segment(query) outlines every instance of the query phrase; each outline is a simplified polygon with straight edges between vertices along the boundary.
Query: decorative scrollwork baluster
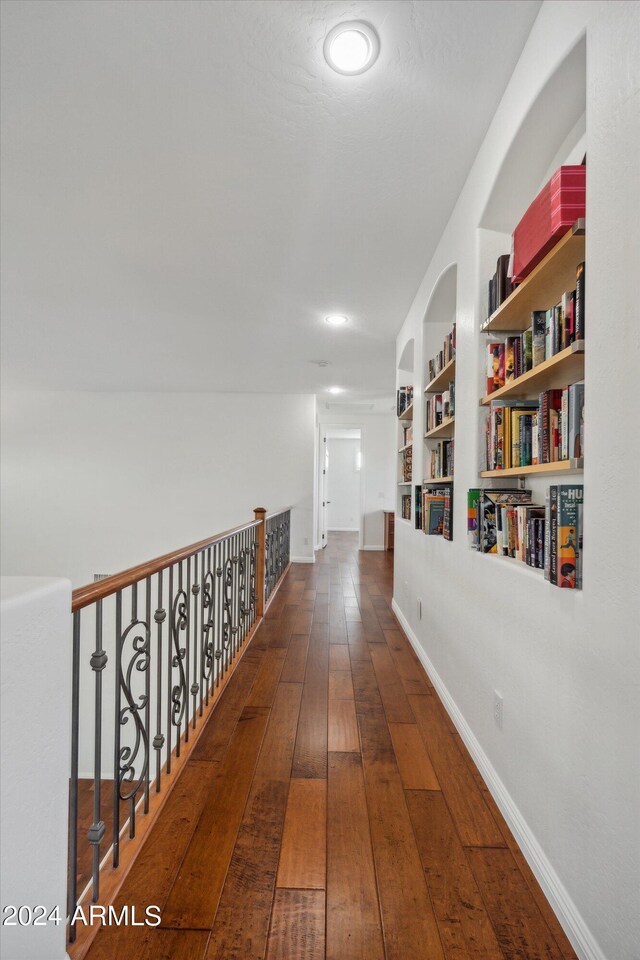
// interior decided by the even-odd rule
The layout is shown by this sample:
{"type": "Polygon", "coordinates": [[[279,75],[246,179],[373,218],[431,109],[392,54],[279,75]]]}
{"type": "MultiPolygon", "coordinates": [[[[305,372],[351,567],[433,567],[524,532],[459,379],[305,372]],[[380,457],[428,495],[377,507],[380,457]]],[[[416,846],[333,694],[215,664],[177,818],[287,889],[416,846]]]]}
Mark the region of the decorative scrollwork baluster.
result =
{"type": "Polygon", "coordinates": [[[181,731],[187,704],[187,677],[185,671],[185,661],[187,650],[188,635],[187,631],[189,620],[189,605],[188,594],[182,586],[182,564],[180,564],[178,589],[172,602],[171,629],[172,646],[171,673],[172,684],[170,698],[170,724],[176,731],[176,757],[180,757],[181,731]],[[177,683],[173,684],[173,671],[176,667],[178,671],[177,683]],[[181,646],[181,635],[184,631],[186,639],[185,646],[181,646]]]}
{"type": "Polygon", "coordinates": [[[201,665],[201,675],[206,691],[206,704],[209,700],[209,685],[211,680],[214,662],[215,613],[215,577],[213,571],[209,568],[204,576],[202,594],[202,642],[201,665]]]}
{"type": "MultiPolygon", "coordinates": [[[[150,623],[137,618],[137,584],[132,586],[132,621],[120,637],[119,648],[120,667],[119,671],[121,692],[126,702],[119,712],[119,726],[124,729],[131,719],[133,726],[133,743],[119,747],[117,773],[119,800],[129,802],[129,838],[135,837],[135,809],[139,791],[146,781],[149,761],[149,734],[143,715],[148,722],[148,678],[150,658],[150,623]],[[141,693],[135,693],[134,678],[141,673],[145,674],[145,690],[141,693]],[[131,642],[131,652],[125,668],[126,647],[131,642]]],[[[118,739],[121,745],[121,734],[118,739]]]]}
{"type": "Polygon", "coordinates": [[[101,816],[101,775],[102,719],[102,674],[108,662],[108,658],[102,643],[103,638],[102,629],[103,625],[102,608],[102,600],[96,602],[96,635],[95,648],[89,662],[95,677],[94,712],[94,787],[93,820],[87,832],[87,837],[92,849],[92,901],[97,903],[99,896],[99,874],[101,842],[105,833],[105,824],[101,816]]]}
{"type": "Polygon", "coordinates": [[[152,743],[156,756],[156,792],[160,792],[161,784],[161,754],[165,739],[162,733],[162,660],[163,638],[163,625],[167,615],[163,605],[163,573],[161,570],[157,576],[157,607],[154,613],[154,621],[157,626],[157,663],[156,686],[156,733],[152,743]]]}

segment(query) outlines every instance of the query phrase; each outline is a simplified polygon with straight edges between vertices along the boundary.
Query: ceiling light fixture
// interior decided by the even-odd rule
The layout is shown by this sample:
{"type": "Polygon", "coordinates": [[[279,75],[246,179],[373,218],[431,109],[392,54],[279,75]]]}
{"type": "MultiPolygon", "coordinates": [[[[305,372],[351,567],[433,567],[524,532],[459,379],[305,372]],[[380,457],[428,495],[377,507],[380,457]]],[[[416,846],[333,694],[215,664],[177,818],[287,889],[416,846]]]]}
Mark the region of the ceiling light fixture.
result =
{"type": "Polygon", "coordinates": [[[325,322],[333,326],[340,326],[346,324],[348,321],[347,317],[343,315],[330,315],[325,318],[325,322]]]}
{"type": "Polygon", "coordinates": [[[327,34],[324,45],[324,55],[328,63],[335,71],[344,75],[359,75],[371,67],[377,58],[380,47],[380,43],[377,33],[370,25],[360,21],[353,21],[338,24],[327,34]]]}
{"type": "Polygon", "coordinates": [[[337,386],[333,386],[329,388],[328,387],[328,392],[335,395],[340,393],[343,392],[343,388],[337,386]]]}

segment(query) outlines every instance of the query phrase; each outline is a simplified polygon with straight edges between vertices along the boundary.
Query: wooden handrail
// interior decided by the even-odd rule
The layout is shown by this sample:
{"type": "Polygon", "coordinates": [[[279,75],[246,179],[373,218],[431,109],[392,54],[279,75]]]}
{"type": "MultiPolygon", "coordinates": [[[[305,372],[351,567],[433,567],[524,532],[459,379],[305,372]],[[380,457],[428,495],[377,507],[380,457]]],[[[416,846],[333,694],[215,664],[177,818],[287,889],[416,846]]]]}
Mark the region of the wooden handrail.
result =
{"type": "Polygon", "coordinates": [[[254,520],[138,565],[94,583],[78,588],[72,592],[72,612],[75,612],[161,571],[182,560],[186,559],[204,549],[228,538],[233,535],[261,525],[262,520],[254,520]]]}
{"type": "Polygon", "coordinates": [[[275,517],[292,510],[293,509],[291,506],[287,506],[271,512],[265,514],[265,520],[275,517]]]}

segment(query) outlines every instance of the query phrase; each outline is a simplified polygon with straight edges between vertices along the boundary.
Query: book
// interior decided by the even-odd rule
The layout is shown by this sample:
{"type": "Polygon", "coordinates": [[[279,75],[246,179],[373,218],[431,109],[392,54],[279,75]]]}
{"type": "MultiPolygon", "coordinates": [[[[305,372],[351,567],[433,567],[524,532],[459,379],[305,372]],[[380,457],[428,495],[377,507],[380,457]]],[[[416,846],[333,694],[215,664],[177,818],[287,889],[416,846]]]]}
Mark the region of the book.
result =
{"type": "Polygon", "coordinates": [[[423,494],[423,507],[424,529],[425,534],[430,535],[442,535],[444,523],[444,509],[445,499],[444,494],[430,492],[423,494]]]}
{"type": "Polygon", "coordinates": [[[549,493],[550,498],[549,515],[549,579],[551,583],[557,585],[558,581],[557,549],[558,539],[558,485],[551,485],[549,493]]]}
{"type": "Polygon", "coordinates": [[[568,389],[568,419],[567,442],[569,458],[580,458],[584,456],[583,449],[584,405],[584,381],[570,385],[568,389]]]}
{"type": "Polygon", "coordinates": [[[481,491],[477,488],[472,488],[467,491],[467,536],[469,546],[473,549],[477,549],[478,543],[478,502],[481,491]]]}
{"type": "Polygon", "coordinates": [[[497,553],[497,508],[504,504],[512,504],[530,500],[531,496],[530,491],[510,490],[481,490],[478,501],[478,550],[483,553],[497,553]]]}
{"type": "Polygon", "coordinates": [[[575,340],[583,340],[585,337],[585,263],[583,262],[577,265],[576,278],[575,303],[575,340]]]}
{"type": "Polygon", "coordinates": [[[421,530],[422,528],[422,485],[415,485],[415,528],[421,530]]]}
{"type": "Polygon", "coordinates": [[[453,538],[453,487],[450,485],[445,488],[444,499],[443,526],[443,536],[445,540],[451,541],[453,538]]]}
{"type": "Polygon", "coordinates": [[[583,502],[583,484],[564,484],[554,487],[557,507],[557,529],[556,533],[557,541],[555,550],[552,543],[552,562],[555,551],[556,564],[556,579],[552,581],[562,588],[575,589],[579,586],[578,567],[580,528],[581,517],[579,507],[583,502]]]}
{"type": "Polygon", "coordinates": [[[510,254],[500,255],[497,261],[496,270],[496,302],[495,309],[497,309],[511,293],[512,287],[511,282],[508,276],[508,270],[510,259],[510,254]]]}
{"type": "Polygon", "coordinates": [[[545,501],[544,554],[543,567],[545,580],[550,580],[550,536],[551,524],[550,519],[551,507],[550,488],[546,488],[545,501]]]}
{"type": "Polygon", "coordinates": [[[531,316],[532,318],[532,363],[534,368],[546,359],[545,345],[546,311],[533,311],[531,316]]]}

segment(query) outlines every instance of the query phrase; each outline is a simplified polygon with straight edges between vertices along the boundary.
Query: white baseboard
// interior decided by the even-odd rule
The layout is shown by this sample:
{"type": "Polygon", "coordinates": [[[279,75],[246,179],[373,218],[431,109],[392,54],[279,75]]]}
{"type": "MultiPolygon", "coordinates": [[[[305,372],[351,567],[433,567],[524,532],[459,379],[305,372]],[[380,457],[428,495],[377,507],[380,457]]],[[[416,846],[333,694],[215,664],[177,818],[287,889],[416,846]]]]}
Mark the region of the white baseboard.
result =
{"type": "Polygon", "coordinates": [[[315,563],[315,554],[307,557],[298,557],[290,556],[290,563],[315,563]]]}
{"type": "Polygon", "coordinates": [[[359,532],[359,527],[337,527],[333,528],[328,528],[328,533],[335,532],[359,532]]]}
{"type": "Polygon", "coordinates": [[[392,608],[401,625],[473,759],[557,917],[574,948],[580,960],[607,960],[585,921],[516,804],[501,780],[492,764],[426,653],[394,598],[392,602],[392,608]]]}
{"type": "Polygon", "coordinates": [[[365,551],[384,551],[384,545],[366,545],[361,548],[361,549],[365,551]]]}

